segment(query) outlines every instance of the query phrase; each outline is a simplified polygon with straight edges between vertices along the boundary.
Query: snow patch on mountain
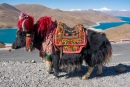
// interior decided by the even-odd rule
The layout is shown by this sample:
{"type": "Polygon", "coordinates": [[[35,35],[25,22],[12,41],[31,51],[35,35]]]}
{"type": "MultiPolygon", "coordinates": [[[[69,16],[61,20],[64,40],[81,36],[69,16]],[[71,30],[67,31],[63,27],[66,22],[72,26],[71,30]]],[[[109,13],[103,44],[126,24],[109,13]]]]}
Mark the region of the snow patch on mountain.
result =
{"type": "Polygon", "coordinates": [[[71,9],[69,10],[64,10],[67,11],[83,11],[80,9],[71,9]]]}
{"type": "Polygon", "coordinates": [[[94,9],[92,10],[101,11],[109,11],[113,10],[105,7],[102,8],[98,9],[94,9]]]}

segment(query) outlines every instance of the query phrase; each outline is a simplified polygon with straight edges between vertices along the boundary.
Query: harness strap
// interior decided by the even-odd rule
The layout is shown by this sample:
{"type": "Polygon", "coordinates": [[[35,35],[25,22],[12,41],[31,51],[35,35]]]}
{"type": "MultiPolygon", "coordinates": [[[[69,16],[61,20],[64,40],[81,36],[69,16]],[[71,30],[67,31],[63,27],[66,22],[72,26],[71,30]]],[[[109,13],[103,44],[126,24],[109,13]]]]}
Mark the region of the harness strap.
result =
{"type": "Polygon", "coordinates": [[[86,30],[85,34],[86,32],[86,36],[88,36],[88,30],[86,30]]]}
{"type": "Polygon", "coordinates": [[[60,59],[62,59],[63,49],[62,45],[60,48],[60,59]]]}

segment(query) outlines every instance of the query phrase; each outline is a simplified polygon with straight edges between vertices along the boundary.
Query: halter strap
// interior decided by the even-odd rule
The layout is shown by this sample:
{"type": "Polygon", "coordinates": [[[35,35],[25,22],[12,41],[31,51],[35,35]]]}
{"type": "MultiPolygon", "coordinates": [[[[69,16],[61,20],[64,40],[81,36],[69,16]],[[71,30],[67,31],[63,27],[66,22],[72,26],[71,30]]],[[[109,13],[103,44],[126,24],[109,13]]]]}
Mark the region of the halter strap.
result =
{"type": "Polygon", "coordinates": [[[27,33],[26,36],[27,37],[31,37],[31,34],[27,33]]]}
{"type": "Polygon", "coordinates": [[[26,31],[26,29],[24,25],[24,24],[26,20],[26,18],[22,23],[23,32],[24,31],[26,31]]]}

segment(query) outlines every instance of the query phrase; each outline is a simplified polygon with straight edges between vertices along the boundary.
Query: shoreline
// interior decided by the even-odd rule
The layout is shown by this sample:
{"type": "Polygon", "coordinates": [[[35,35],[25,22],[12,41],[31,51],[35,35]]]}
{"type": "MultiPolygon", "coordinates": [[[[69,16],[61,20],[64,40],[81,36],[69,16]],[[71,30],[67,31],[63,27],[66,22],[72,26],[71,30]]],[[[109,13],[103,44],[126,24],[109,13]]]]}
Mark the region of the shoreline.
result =
{"type": "MultiPolygon", "coordinates": [[[[102,23],[121,23],[119,22],[96,22],[96,25],[90,26],[91,27],[98,26],[102,23]]],[[[123,22],[128,22],[126,21],[120,21],[123,22]]]]}
{"type": "MultiPolygon", "coordinates": [[[[96,29],[103,30],[103,31],[109,29],[109,28],[103,29],[99,28],[93,28],[99,26],[102,24],[107,23],[124,23],[125,25],[125,22],[128,24],[127,21],[121,21],[123,22],[98,22],[96,23],[97,25],[90,26],[89,28],[92,28],[96,30],[96,29]]],[[[115,26],[117,27],[122,25],[124,24],[119,24],[121,25],[115,26]]],[[[115,27],[110,27],[110,28],[114,28],[115,27]]]]}
{"type": "Polygon", "coordinates": [[[4,30],[13,29],[17,29],[17,27],[12,27],[14,28],[0,28],[0,30],[4,30]]]}
{"type": "Polygon", "coordinates": [[[130,19],[130,16],[116,16],[119,17],[129,17],[130,19]]]}
{"type": "MultiPolygon", "coordinates": [[[[130,16],[127,17],[127,16],[116,16],[121,20],[123,21],[121,21],[117,22],[119,21],[112,22],[108,21],[102,22],[96,22],[96,25],[90,26],[89,27],[91,28],[98,29],[98,28],[94,28],[94,27],[102,25],[100,24],[102,23],[122,23],[126,24],[124,23],[129,24],[130,22],[129,21],[125,21],[121,19],[123,18],[120,17],[123,17],[130,18],[130,16]]],[[[100,30],[104,30],[109,29],[107,28],[106,29],[102,29],[100,30]]],[[[115,27],[111,27],[109,28],[114,28],[115,27]]],[[[121,24],[121,25],[122,25],[123,24],[121,24]]],[[[119,24],[119,26],[120,26],[120,25],[119,24]]],[[[116,27],[117,27],[117,26],[116,25],[116,27]]],[[[99,28],[99,29],[100,29],[100,28],[99,28]]]]}

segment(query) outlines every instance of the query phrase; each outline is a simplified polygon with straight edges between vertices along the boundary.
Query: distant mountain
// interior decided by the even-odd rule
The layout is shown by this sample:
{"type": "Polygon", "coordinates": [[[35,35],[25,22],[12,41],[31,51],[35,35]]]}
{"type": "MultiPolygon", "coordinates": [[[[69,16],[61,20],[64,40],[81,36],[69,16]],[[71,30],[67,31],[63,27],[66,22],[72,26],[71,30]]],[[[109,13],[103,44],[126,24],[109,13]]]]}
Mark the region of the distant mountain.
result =
{"type": "Polygon", "coordinates": [[[104,13],[114,16],[130,16],[130,11],[122,11],[112,10],[110,11],[103,11],[104,13]]]}
{"type": "Polygon", "coordinates": [[[79,18],[78,16],[74,16],[66,13],[66,12],[59,9],[54,9],[48,8],[44,6],[35,4],[25,5],[27,4],[23,4],[19,5],[13,6],[17,8],[17,9],[21,9],[19,10],[24,11],[34,16],[35,17],[35,21],[37,21],[40,17],[45,16],[51,16],[53,19],[54,21],[55,19],[59,22],[60,20],[60,22],[64,22],[65,23],[69,26],[73,26],[79,23],[82,23],[84,25],[94,25],[95,23],[88,20],[81,19],[79,15],[79,18]]]}
{"type": "Polygon", "coordinates": [[[104,7],[103,8],[97,9],[92,9],[95,11],[99,11],[113,16],[130,16],[130,11],[124,10],[115,10],[104,7]]]}
{"type": "Polygon", "coordinates": [[[82,23],[84,25],[89,25],[87,26],[95,25],[97,21],[98,22],[111,21],[119,21],[121,20],[113,16],[111,16],[101,12],[100,13],[98,12],[95,13],[95,12],[88,10],[81,11],[78,9],[79,10],[67,11],[63,11],[59,9],[54,9],[48,8],[44,6],[35,4],[28,5],[24,4],[19,5],[15,6],[16,8],[27,12],[35,16],[36,18],[37,19],[42,16],[46,15],[51,16],[55,19],[59,20],[57,21],[65,22],[67,25],[72,26],[73,26],[78,23],[82,23]]]}
{"type": "Polygon", "coordinates": [[[63,11],[59,9],[52,9],[41,5],[35,4],[23,4],[12,6],[8,4],[4,3],[2,4],[0,4],[0,27],[16,27],[17,25],[18,17],[20,13],[20,11],[23,11],[34,16],[36,22],[40,17],[45,16],[51,16],[53,20],[55,19],[59,22],[63,22],[67,24],[67,25],[72,27],[73,26],[79,23],[83,24],[85,26],[90,26],[94,25],[98,22],[106,22],[110,21],[108,22],[115,21],[122,21],[119,18],[112,16],[109,15],[98,11],[91,10],[79,11],[80,10],[76,11],[63,11]]]}
{"type": "Polygon", "coordinates": [[[18,17],[20,10],[19,10],[12,6],[8,4],[4,3],[2,4],[0,4],[0,26],[1,28],[4,27],[2,28],[7,27],[16,27],[17,23],[18,17]]]}
{"type": "Polygon", "coordinates": [[[113,10],[105,7],[102,8],[98,9],[94,9],[92,10],[99,11],[109,11],[113,10]]]}

